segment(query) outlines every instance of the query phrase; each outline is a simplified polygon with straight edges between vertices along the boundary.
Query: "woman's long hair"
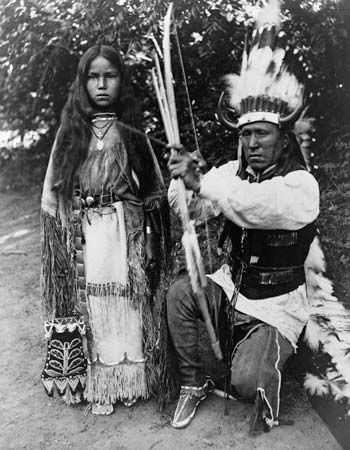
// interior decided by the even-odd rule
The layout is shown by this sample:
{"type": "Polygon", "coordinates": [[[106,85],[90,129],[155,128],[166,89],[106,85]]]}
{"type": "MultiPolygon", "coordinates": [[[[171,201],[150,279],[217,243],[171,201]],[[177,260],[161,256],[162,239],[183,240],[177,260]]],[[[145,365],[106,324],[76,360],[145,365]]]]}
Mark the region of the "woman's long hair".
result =
{"type": "MultiPolygon", "coordinates": [[[[90,121],[93,114],[97,112],[90,101],[86,87],[89,68],[92,60],[99,56],[103,56],[118,69],[121,79],[120,93],[114,108],[119,121],[138,130],[140,121],[137,110],[135,98],[126,69],[121,56],[113,47],[104,45],[96,45],[88,49],[81,58],[78,67],[76,77],[70,88],[68,98],[62,111],[60,127],[57,137],[57,148],[54,159],[54,188],[62,194],[64,198],[71,199],[76,171],[86,158],[91,137],[90,121]]],[[[155,179],[152,160],[147,145],[146,139],[138,134],[123,128],[121,131],[128,154],[131,167],[136,173],[140,181],[140,193],[143,197],[151,188],[155,179]]]]}

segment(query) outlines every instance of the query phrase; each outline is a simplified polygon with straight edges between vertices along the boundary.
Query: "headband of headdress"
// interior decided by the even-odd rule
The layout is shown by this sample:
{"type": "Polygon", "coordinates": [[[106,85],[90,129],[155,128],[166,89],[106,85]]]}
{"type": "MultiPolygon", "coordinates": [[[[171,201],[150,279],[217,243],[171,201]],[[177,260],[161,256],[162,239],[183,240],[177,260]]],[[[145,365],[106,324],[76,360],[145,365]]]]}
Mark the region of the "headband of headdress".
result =
{"type": "Polygon", "coordinates": [[[271,0],[259,10],[252,36],[251,48],[249,54],[245,44],[240,75],[230,74],[225,77],[226,85],[225,91],[221,94],[218,106],[218,117],[223,124],[230,128],[235,128],[258,121],[266,121],[280,126],[295,122],[301,113],[303,105],[303,86],[284,64],[285,50],[281,44],[285,37],[285,33],[280,31],[280,6],[278,0],[271,0]]]}

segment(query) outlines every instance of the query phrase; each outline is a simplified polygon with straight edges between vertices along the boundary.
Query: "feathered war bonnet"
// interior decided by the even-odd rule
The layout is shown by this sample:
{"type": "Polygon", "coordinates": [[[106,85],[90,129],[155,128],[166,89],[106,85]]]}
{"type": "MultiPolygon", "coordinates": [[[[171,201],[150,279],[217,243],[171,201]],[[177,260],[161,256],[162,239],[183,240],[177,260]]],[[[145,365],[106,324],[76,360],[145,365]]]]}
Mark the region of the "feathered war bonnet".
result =
{"type": "Polygon", "coordinates": [[[228,128],[239,128],[246,124],[261,121],[266,121],[284,127],[292,126],[301,114],[303,103],[303,94],[304,88],[294,74],[290,73],[285,62],[285,51],[286,38],[285,33],[280,30],[280,5],[278,0],[271,0],[259,10],[252,35],[250,51],[248,55],[247,42],[244,49],[240,75],[230,74],[225,76],[226,90],[221,94],[218,106],[218,116],[221,122],[228,128]]]}

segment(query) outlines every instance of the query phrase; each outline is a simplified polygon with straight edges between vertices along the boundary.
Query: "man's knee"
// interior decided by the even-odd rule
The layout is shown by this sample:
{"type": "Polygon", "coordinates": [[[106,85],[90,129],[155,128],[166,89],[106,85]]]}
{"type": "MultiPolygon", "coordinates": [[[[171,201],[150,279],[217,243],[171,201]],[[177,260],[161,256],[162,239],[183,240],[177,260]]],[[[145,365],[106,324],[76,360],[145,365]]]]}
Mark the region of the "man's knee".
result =
{"type": "Polygon", "coordinates": [[[247,400],[253,400],[256,394],[258,381],[258,369],[254,363],[252,362],[235,361],[235,357],[232,362],[231,371],[231,384],[233,387],[235,392],[241,397],[247,400]]]}
{"type": "Polygon", "coordinates": [[[249,399],[255,396],[257,388],[263,386],[271,380],[280,377],[280,372],[283,368],[284,364],[293,351],[293,348],[287,339],[283,338],[274,327],[265,324],[255,329],[248,338],[238,345],[232,360],[231,373],[231,383],[234,387],[236,392],[243,397],[249,399]]]}
{"type": "Polygon", "coordinates": [[[265,326],[261,326],[256,329],[238,345],[233,356],[231,364],[231,383],[238,395],[248,400],[255,397],[259,381],[258,380],[262,362],[264,357],[264,349],[266,342],[266,335],[265,326]]]}

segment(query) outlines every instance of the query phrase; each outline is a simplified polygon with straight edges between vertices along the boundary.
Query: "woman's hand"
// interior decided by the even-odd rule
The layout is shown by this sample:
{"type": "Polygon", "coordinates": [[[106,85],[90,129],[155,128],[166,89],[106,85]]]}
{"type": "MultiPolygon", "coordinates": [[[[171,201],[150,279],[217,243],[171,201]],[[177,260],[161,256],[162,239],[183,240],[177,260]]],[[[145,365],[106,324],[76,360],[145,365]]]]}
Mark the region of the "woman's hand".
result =
{"type": "Polygon", "coordinates": [[[185,150],[183,146],[170,144],[166,147],[176,150],[170,157],[168,163],[168,168],[172,178],[176,179],[181,176],[187,189],[190,189],[197,193],[200,189],[200,174],[205,171],[207,164],[200,154],[196,153],[190,153],[185,150]]]}

